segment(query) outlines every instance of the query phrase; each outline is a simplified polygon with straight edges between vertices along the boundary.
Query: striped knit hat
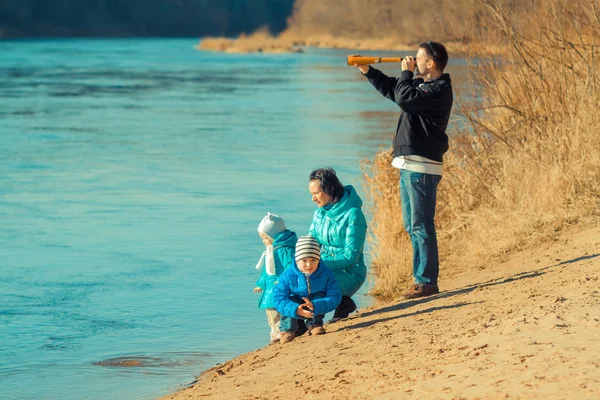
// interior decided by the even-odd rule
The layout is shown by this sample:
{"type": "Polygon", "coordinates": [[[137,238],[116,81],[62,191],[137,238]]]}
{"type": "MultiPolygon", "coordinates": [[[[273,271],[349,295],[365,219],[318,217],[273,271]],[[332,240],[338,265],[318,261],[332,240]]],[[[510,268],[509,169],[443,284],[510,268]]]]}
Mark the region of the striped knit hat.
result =
{"type": "Polygon", "coordinates": [[[298,240],[295,249],[295,257],[296,263],[305,258],[312,258],[320,260],[320,246],[317,240],[311,236],[301,236],[298,240]]]}

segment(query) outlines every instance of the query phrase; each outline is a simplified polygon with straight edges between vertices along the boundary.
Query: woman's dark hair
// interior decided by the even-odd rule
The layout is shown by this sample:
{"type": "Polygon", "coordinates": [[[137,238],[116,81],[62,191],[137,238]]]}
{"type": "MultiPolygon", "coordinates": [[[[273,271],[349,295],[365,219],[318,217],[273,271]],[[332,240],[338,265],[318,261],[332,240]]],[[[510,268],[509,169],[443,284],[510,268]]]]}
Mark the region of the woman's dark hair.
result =
{"type": "Polygon", "coordinates": [[[449,57],[446,49],[444,45],[438,42],[430,41],[426,42],[422,42],[418,47],[424,49],[426,53],[430,58],[434,60],[437,69],[441,72],[446,68],[448,61],[449,57]]]}
{"type": "Polygon", "coordinates": [[[309,181],[316,180],[320,181],[321,188],[328,196],[332,197],[334,203],[338,201],[343,197],[344,192],[344,188],[342,184],[338,178],[334,169],[332,168],[320,168],[311,172],[309,177],[309,181]]]}

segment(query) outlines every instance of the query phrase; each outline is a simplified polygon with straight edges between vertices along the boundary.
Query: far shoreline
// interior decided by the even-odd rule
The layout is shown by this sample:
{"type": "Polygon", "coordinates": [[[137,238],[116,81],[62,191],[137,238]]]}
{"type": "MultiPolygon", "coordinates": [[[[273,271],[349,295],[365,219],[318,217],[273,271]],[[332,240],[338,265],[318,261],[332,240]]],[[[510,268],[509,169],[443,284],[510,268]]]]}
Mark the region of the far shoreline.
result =
{"type": "MultiPolygon", "coordinates": [[[[318,36],[310,37],[287,33],[275,37],[263,32],[258,32],[251,35],[242,35],[237,38],[217,37],[208,37],[200,38],[195,48],[201,50],[240,54],[266,53],[271,54],[303,53],[306,48],[341,49],[351,51],[357,50],[368,51],[403,52],[415,51],[418,44],[402,43],[394,39],[357,39],[327,36],[318,36]]],[[[456,42],[447,42],[448,51],[462,55],[468,54],[468,44],[456,42]]]]}

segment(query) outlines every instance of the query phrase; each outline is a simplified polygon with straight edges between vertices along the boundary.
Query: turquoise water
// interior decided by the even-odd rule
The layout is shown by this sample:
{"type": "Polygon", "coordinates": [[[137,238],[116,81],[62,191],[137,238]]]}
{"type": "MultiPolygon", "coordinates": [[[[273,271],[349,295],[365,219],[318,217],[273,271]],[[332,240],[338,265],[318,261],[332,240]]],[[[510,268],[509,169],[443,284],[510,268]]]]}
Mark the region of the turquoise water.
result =
{"type": "MultiPolygon", "coordinates": [[[[345,61],[347,51],[311,50],[304,54],[265,55],[236,55],[196,51],[194,40],[69,40],[0,42],[0,354],[0,399],[151,399],[178,389],[203,370],[239,354],[265,345],[269,340],[267,320],[252,290],[258,274],[254,267],[263,249],[255,228],[267,211],[282,215],[291,229],[306,234],[314,208],[306,185],[310,170],[325,165],[335,167],[344,184],[354,184],[362,195],[359,161],[372,156],[381,146],[389,146],[397,114],[393,104],[382,99],[345,61]],[[137,361],[129,368],[117,362],[123,359],[137,361]]],[[[356,299],[360,307],[369,304],[366,284],[356,299]]]]}

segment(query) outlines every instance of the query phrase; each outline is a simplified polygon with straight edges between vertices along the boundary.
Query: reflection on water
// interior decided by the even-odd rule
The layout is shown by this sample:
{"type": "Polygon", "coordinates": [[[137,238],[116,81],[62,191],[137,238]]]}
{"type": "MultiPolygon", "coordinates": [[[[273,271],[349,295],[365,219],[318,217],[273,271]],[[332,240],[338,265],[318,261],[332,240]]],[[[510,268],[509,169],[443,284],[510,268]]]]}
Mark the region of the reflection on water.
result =
{"type": "Polygon", "coordinates": [[[206,362],[209,357],[214,357],[214,354],[199,352],[173,352],[163,354],[161,357],[136,355],[128,356],[115,357],[91,363],[94,365],[101,367],[130,368],[151,368],[155,370],[151,373],[160,374],[164,374],[170,369],[183,366],[188,366],[193,365],[198,366],[206,362]],[[161,371],[156,372],[157,369],[161,371]]]}

